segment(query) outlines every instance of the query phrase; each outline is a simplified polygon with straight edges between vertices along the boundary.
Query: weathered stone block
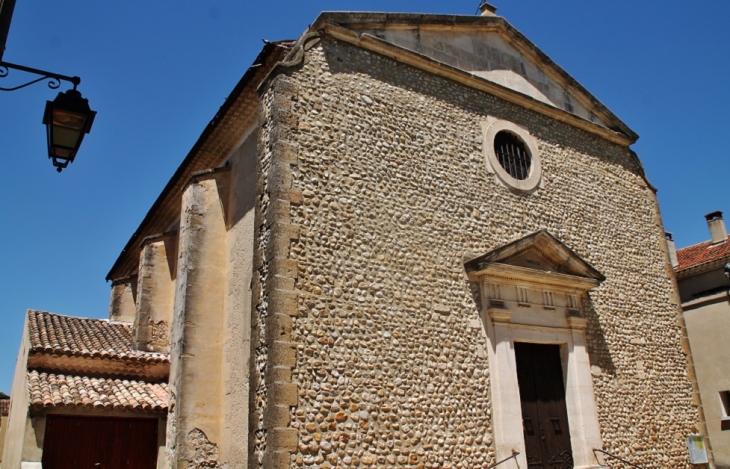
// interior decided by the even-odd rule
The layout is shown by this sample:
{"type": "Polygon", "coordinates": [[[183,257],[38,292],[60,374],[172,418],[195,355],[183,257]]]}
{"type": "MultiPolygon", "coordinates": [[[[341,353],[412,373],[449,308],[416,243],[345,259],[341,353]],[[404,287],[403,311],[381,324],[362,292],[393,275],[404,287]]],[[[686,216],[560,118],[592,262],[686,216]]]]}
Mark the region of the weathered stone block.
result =
{"type": "Polygon", "coordinates": [[[273,259],[270,264],[270,271],[272,275],[283,276],[289,277],[295,280],[298,276],[298,262],[295,260],[287,259],[283,259],[273,259]]]}
{"type": "Polygon", "coordinates": [[[288,366],[273,366],[268,368],[267,367],[266,378],[266,382],[274,382],[278,381],[283,382],[291,382],[292,376],[292,368],[288,366]]]}
{"type": "Polygon", "coordinates": [[[266,339],[268,343],[273,343],[276,341],[282,341],[286,342],[290,340],[293,323],[292,317],[288,315],[277,313],[269,315],[266,319],[266,339]]]}
{"type": "Polygon", "coordinates": [[[277,92],[273,96],[270,104],[272,111],[272,115],[276,113],[276,111],[290,112],[293,106],[293,102],[290,96],[286,94],[282,94],[277,92]]]}
{"type": "Polygon", "coordinates": [[[298,94],[299,87],[296,82],[292,80],[288,77],[284,75],[280,75],[271,80],[270,86],[275,94],[281,96],[287,96],[292,100],[297,98],[298,94]]]}
{"type": "Polygon", "coordinates": [[[286,276],[270,275],[267,281],[265,289],[266,293],[270,293],[276,290],[290,291],[294,289],[295,279],[286,276]]]}
{"type": "Polygon", "coordinates": [[[299,146],[296,144],[288,142],[276,142],[273,147],[273,160],[294,165],[298,164],[298,156],[299,146]]]}
{"type": "Polygon", "coordinates": [[[301,205],[303,199],[302,195],[302,191],[293,189],[286,190],[280,189],[274,189],[271,193],[271,199],[280,199],[286,201],[288,201],[292,204],[297,205],[301,205]]]}
{"type": "Polygon", "coordinates": [[[290,189],[292,184],[292,174],[291,169],[288,163],[280,162],[274,162],[269,169],[269,180],[268,182],[270,190],[290,189]]]}
{"type": "MultiPolygon", "coordinates": [[[[272,107],[272,111],[271,115],[272,125],[279,126],[284,126],[292,128],[296,128],[298,125],[298,118],[296,114],[289,112],[287,108],[282,108],[272,107]]],[[[278,101],[282,101],[281,99],[278,101]]]]}
{"type": "Polygon", "coordinates": [[[289,142],[293,141],[293,130],[286,126],[280,125],[274,127],[271,132],[271,140],[274,144],[278,142],[289,142]]]}
{"type": "Polygon", "coordinates": [[[269,405],[279,405],[296,406],[298,401],[297,386],[295,383],[289,382],[271,382],[268,389],[269,393],[269,399],[268,401],[269,405]]]}
{"type": "Polygon", "coordinates": [[[291,244],[290,238],[286,237],[275,236],[270,239],[265,251],[267,261],[279,258],[288,258],[289,256],[290,242],[291,244]]]}
{"type": "Polygon", "coordinates": [[[291,215],[291,205],[288,201],[280,199],[273,199],[272,197],[271,203],[267,212],[266,217],[267,225],[271,225],[275,223],[290,223],[291,215]]]}
{"type": "Polygon", "coordinates": [[[277,427],[287,427],[290,421],[290,407],[285,405],[268,405],[264,412],[264,428],[269,429],[277,427]]]}
{"type": "Polygon", "coordinates": [[[271,345],[269,352],[269,363],[273,366],[285,366],[294,367],[296,364],[296,357],[297,355],[296,344],[292,342],[278,341],[274,341],[271,345]]]}
{"type": "Polygon", "coordinates": [[[276,290],[278,291],[272,293],[269,299],[269,309],[271,313],[280,313],[292,316],[298,316],[298,295],[296,292],[276,290]]]}
{"type": "Polygon", "coordinates": [[[282,236],[291,239],[295,240],[299,239],[300,234],[300,230],[299,226],[290,224],[278,223],[272,226],[272,230],[276,236],[282,236]]]}
{"type": "Polygon", "coordinates": [[[295,452],[297,448],[298,438],[298,433],[296,429],[292,428],[273,428],[268,431],[267,438],[267,444],[272,446],[272,448],[283,450],[287,450],[291,452],[295,452]]]}
{"type": "Polygon", "coordinates": [[[267,451],[263,459],[263,467],[267,469],[290,469],[290,459],[291,457],[289,452],[277,451],[267,451]]]}

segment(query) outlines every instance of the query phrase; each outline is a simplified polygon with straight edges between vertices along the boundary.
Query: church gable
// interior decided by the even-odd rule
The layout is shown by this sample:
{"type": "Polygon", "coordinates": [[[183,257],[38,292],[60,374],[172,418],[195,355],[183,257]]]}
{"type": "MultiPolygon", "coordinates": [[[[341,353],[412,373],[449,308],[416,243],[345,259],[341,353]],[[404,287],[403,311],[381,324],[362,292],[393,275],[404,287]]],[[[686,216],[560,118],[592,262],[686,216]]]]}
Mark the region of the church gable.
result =
{"type": "Polygon", "coordinates": [[[633,143],[639,136],[634,132],[579,83],[505,20],[497,16],[468,16],[391,13],[323,12],[308,30],[314,32],[323,31],[339,39],[362,46],[413,65],[429,69],[434,65],[443,67],[438,71],[452,77],[455,72],[463,73],[462,79],[470,76],[478,80],[468,84],[511,101],[568,122],[622,144],[633,143]]]}
{"type": "Polygon", "coordinates": [[[511,40],[494,30],[454,31],[420,29],[384,29],[367,31],[371,34],[393,44],[426,56],[432,59],[478,76],[552,106],[574,114],[604,127],[610,126],[596,115],[579,95],[578,91],[558,81],[550,71],[516,47],[511,40]]]}
{"type": "Polygon", "coordinates": [[[574,79],[501,17],[458,16],[434,15],[324,12],[312,26],[312,31],[330,24],[363,38],[371,38],[465,72],[554,108],[571,114],[600,127],[617,131],[634,140],[639,137],[574,79]]]}

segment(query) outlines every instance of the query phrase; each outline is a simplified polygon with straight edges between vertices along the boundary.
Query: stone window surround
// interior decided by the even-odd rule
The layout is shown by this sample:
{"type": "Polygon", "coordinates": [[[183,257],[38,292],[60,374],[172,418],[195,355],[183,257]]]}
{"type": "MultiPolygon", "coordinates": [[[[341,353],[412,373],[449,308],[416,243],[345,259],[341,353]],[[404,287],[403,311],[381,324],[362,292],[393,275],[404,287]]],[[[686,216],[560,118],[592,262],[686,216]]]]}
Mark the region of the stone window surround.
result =
{"type": "Polygon", "coordinates": [[[592,286],[582,278],[566,279],[567,276],[549,272],[535,271],[522,278],[508,278],[504,269],[496,266],[498,272],[481,271],[473,279],[479,282],[482,310],[480,315],[486,330],[491,384],[493,434],[497,461],[507,458],[515,451],[520,453],[517,458],[504,463],[505,468],[525,468],[526,464],[521,410],[514,349],[514,342],[528,342],[560,345],[572,450],[576,469],[598,468],[603,467],[596,459],[593,450],[602,448],[589,359],[586,344],[585,330],[588,321],[574,310],[557,307],[566,314],[554,314],[552,323],[544,323],[545,312],[540,305],[533,305],[526,311],[523,305],[518,308],[516,301],[496,300],[492,306],[489,300],[490,284],[501,284],[501,290],[519,287],[535,290],[550,289],[557,294],[583,296],[592,286]],[[531,315],[544,319],[534,321],[524,320],[531,315]]]}
{"type": "Polygon", "coordinates": [[[521,192],[531,193],[541,187],[542,177],[541,160],[536,139],[530,134],[528,130],[514,123],[494,117],[489,116],[481,122],[483,132],[483,149],[485,154],[486,166],[489,173],[495,174],[495,179],[507,188],[521,192]],[[519,137],[524,143],[531,156],[530,174],[526,179],[520,180],[513,177],[502,167],[494,148],[494,141],[497,134],[502,131],[507,131],[519,137]]]}

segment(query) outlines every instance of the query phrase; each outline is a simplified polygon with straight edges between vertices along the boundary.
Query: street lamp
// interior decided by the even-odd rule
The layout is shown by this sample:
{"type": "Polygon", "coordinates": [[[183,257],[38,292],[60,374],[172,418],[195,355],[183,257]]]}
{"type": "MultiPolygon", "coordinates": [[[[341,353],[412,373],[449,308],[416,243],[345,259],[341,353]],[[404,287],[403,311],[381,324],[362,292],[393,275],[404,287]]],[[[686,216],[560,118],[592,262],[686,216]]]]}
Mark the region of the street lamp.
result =
{"type": "Polygon", "coordinates": [[[78,77],[72,77],[7,62],[0,61],[0,78],[6,77],[9,73],[9,68],[38,75],[39,77],[28,82],[17,86],[8,88],[0,87],[0,91],[14,91],[48,79],[48,87],[52,89],[59,89],[61,80],[73,83],[73,88],[59,93],[53,101],[47,101],[43,118],[43,123],[47,129],[48,154],[59,173],[74,160],[85,135],[90,132],[96,113],[90,109],[87,99],[83,98],[77,87],[82,79],[78,77]]]}
{"type": "Polygon", "coordinates": [[[16,0],[0,0],[0,78],[6,77],[12,69],[41,76],[18,86],[8,88],[0,87],[0,91],[14,91],[48,79],[48,86],[52,89],[59,89],[61,81],[67,81],[73,83],[73,88],[65,92],[60,92],[54,101],[47,101],[43,119],[43,123],[47,128],[48,154],[59,173],[73,161],[85,135],[90,132],[96,113],[90,109],[88,102],[76,89],[81,80],[78,76],[71,77],[2,61],[16,0]]]}
{"type": "Polygon", "coordinates": [[[97,112],[91,110],[87,101],[75,88],[62,92],[52,101],[47,101],[44,114],[43,121],[47,128],[48,153],[59,173],[73,161],[86,133],[89,133],[97,112]]]}

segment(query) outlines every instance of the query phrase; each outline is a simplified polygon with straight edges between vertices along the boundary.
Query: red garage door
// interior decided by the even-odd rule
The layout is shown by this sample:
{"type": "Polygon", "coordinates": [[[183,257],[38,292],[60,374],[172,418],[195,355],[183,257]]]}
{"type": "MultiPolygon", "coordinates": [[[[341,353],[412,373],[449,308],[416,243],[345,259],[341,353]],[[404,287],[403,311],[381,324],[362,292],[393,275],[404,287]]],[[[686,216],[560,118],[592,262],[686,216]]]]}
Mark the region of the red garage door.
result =
{"type": "Polygon", "coordinates": [[[87,417],[47,415],[42,464],[44,469],[114,469],[121,468],[156,469],[158,419],[87,417]]]}

